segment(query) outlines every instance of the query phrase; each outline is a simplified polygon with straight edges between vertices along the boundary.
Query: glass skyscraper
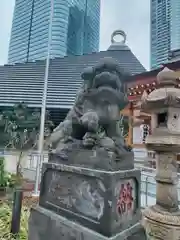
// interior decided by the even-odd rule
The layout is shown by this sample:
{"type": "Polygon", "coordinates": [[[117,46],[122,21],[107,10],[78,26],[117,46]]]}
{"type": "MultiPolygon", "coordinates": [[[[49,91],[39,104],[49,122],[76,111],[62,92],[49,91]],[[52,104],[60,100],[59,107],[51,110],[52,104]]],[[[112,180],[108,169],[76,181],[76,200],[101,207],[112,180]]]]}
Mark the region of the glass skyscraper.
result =
{"type": "Polygon", "coordinates": [[[171,0],[171,27],[170,25],[171,29],[171,48],[172,52],[174,50],[180,49],[180,1],[178,0],[171,0]]]}
{"type": "Polygon", "coordinates": [[[157,68],[158,67],[163,63],[168,61],[169,52],[180,48],[180,0],[151,0],[151,8],[150,13],[151,17],[150,22],[151,27],[150,40],[150,46],[151,44],[150,53],[150,57],[151,69],[157,68]]]}
{"type": "MultiPolygon", "coordinates": [[[[54,8],[52,28],[52,36],[50,56],[52,57],[62,57],[68,55],[81,55],[99,51],[100,12],[100,0],[54,0],[54,8]]],[[[25,62],[43,59],[45,59],[47,55],[48,39],[48,26],[51,6],[50,0],[16,0],[14,12],[8,56],[8,63],[25,62]]]]}

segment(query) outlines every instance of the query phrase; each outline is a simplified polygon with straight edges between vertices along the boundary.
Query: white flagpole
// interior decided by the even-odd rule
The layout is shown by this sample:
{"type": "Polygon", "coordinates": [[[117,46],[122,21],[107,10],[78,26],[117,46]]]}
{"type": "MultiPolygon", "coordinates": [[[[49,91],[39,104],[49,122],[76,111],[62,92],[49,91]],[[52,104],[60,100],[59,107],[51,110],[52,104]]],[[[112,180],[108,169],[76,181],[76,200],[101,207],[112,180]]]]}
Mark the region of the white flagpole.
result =
{"type": "Polygon", "coordinates": [[[38,153],[38,159],[36,168],[36,172],[35,185],[34,189],[33,196],[39,196],[39,188],[41,165],[42,161],[44,157],[43,151],[44,149],[44,133],[45,125],[46,107],[47,93],[48,83],[49,69],[50,55],[52,36],[52,26],[54,11],[54,0],[51,0],[50,17],[49,23],[48,38],[48,45],[46,63],[45,73],[44,82],[44,86],[42,102],[41,113],[40,132],[39,138],[38,153]]]}

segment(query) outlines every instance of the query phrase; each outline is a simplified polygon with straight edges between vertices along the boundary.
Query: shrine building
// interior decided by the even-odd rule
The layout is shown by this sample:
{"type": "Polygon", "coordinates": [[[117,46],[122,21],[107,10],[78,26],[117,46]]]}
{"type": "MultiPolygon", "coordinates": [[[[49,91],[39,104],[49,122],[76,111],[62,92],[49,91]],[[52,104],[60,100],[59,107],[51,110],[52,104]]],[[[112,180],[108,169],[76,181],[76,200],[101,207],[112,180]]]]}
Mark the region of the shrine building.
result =
{"type": "MultiPolygon", "coordinates": [[[[145,145],[145,139],[147,135],[151,130],[151,117],[147,114],[140,111],[141,98],[142,98],[144,92],[148,94],[152,91],[157,88],[157,83],[156,76],[164,67],[168,67],[169,69],[174,70],[177,74],[177,78],[180,78],[180,60],[176,59],[172,59],[169,63],[165,64],[160,68],[151,71],[147,71],[139,74],[137,74],[131,77],[127,84],[129,104],[126,109],[122,113],[129,117],[129,131],[127,139],[128,144],[132,146],[135,152],[135,156],[140,157],[144,157],[148,155],[145,145]]],[[[149,153],[150,158],[155,158],[154,153],[149,153]]],[[[177,86],[180,87],[180,84],[177,86]]],[[[179,155],[178,158],[179,160],[179,155]]]]}

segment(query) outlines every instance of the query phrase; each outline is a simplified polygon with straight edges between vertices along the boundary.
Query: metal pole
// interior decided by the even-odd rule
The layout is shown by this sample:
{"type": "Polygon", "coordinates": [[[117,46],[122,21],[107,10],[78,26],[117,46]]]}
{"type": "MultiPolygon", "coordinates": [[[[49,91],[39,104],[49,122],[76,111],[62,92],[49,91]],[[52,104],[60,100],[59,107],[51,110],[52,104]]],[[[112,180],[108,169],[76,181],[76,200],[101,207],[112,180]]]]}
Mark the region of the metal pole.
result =
{"type": "Polygon", "coordinates": [[[146,181],[145,190],[145,203],[146,207],[145,205],[146,208],[148,205],[148,179],[149,179],[147,175],[146,178],[145,183],[146,181]]]}
{"type": "Polygon", "coordinates": [[[36,196],[40,195],[39,194],[39,183],[41,163],[43,159],[43,155],[44,139],[45,118],[46,112],[46,108],[47,90],[48,84],[49,68],[50,56],[50,52],[52,37],[52,26],[54,11],[54,0],[51,0],[50,17],[49,23],[48,40],[48,45],[46,63],[45,73],[44,82],[44,86],[42,102],[41,113],[40,132],[39,138],[38,153],[38,159],[36,169],[36,171],[35,186],[33,195],[36,196]]]}
{"type": "Polygon", "coordinates": [[[16,189],[14,193],[13,206],[12,214],[11,227],[11,232],[14,236],[15,235],[19,234],[20,228],[21,211],[22,206],[23,192],[21,189],[16,189]]]}

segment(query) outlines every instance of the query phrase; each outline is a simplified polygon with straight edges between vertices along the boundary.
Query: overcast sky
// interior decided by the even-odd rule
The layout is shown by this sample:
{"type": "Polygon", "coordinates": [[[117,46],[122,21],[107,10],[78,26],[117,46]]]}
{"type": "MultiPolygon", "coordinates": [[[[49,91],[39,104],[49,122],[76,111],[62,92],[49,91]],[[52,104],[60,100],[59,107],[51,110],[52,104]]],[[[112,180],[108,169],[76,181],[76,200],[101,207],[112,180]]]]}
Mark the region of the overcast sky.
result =
{"type": "MultiPolygon", "coordinates": [[[[149,69],[149,4],[149,0],[101,0],[101,20],[100,43],[100,50],[105,50],[109,47],[110,43],[110,37],[112,32],[117,29],[121,29],[125,31],[127,35],[127,44],[145,67],[149,69]]],[[[1,65],[7,62],[8,47],[9,43],[11,29],[13,10],[15,0],[0,0],[0,65],[1,65]]]]}

